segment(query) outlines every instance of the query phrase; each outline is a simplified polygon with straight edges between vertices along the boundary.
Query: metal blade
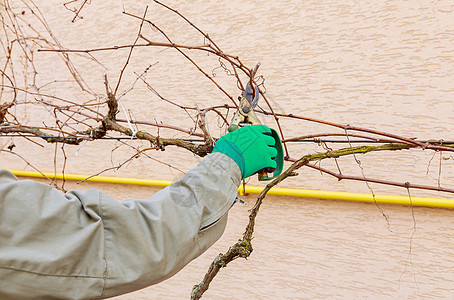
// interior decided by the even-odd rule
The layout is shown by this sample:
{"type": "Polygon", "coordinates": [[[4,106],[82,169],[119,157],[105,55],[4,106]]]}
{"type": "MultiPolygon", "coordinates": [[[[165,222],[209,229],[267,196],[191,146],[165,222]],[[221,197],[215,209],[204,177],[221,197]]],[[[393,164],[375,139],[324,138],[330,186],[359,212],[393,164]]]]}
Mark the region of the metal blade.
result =
{"type": "Polygon", "coordinates": [[[243,97],[245,97],[253,109],[256,107],[259,99],[259,93],[257,85],[255,85],[255,94],[254,96],[254,91],[251,87],[249,81],[243,93],[243,97]]]}

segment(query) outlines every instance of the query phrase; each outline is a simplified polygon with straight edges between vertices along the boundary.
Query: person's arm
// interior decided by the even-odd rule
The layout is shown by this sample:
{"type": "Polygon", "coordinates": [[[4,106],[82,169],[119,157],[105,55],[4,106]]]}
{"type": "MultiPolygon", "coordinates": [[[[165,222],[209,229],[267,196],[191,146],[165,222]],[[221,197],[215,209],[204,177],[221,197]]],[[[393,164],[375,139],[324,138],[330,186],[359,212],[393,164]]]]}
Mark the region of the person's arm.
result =
{"type": "Polygon", "coordinates": [[[221,153],[213,153],[178,181],[146,200],[129,199],[121,203],[97,190],[69,192],[65,195],[47,185],[28,180],[18,181],[10,172],[0,170],[0,299],[104,298],[129,292],[151,285],[170,277],[212,245],[223,233],[226,223],[228,210],[233,205],[241,178],[241,173],[237,165],[227,156],[221,153]]]}
{"type": "Polygon", "coordinates": [[[213,152],[180,180],[145,200],[130,199],[121,203],[97,190],[70,192],[64,195],[51,186],[29,180],[18,181],[9,171],[0,170],[0,299],[97,299],[110,297],[139,289],[164,280],[177,272],[214,243],[222,234],[225,228],[229,208],[233,205],[241,179],[251,175],[264,167],[277,167],[271,158],[278,152],[272,147],[274,140],[269,134],[270,130],[264,125],[245,127],[221,137],[215,146],[213,152]]]}

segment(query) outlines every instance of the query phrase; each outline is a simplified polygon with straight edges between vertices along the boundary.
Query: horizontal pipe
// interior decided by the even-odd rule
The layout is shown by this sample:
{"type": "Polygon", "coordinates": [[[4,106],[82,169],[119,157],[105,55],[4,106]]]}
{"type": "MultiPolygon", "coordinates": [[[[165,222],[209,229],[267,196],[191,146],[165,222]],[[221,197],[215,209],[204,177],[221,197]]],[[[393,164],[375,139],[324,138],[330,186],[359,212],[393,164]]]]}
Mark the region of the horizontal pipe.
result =
{"type": "MultiPolygon", "coordinates": [[[[407,196],[406,196],[375,194],[375,195],[363,193],[329,191],[315,190],[308,190],[288,188],[273,188],[266,194],[274,195],[320,199],[335,200],[375,203],[397,204],[402,205],[445,208],[454,208],[454,199],[418,197],[412,196],[411,199],[407,196]]],[[[246,186],[245,191],[247,193],[259,194],[263,189],[262,187],[250,186],[246,186]]]]}
{"type": "Polygon", "coordinates": [[[79,181],[88,181],[95,182],[112,183],[125,184],[140,185],[153,186],[164,187],[168,186],[173,183],[173,181],[165,180],[155,180],[132,178],[117,177],[103,176],[95,176],[91,177],[88,175],[72,174],[52,173],[28,171],[10,170],[10,172],[17,176],[21,177],[44,178],[52,178],[79,181]]]}
{"type": "MultiPolygon", "coordinates": [[[[375,195],[363,193],[342,192],[332,191],[311,190],[287,188],[280,188],[274,187],[269,190],[267,194],[272,195],[320,199],[352,201],[374,203],[374,202],[381,203],[407,205],[430,207],[447,208],[454,208],[454,199],[418,197],[411,197],[411,201],[408,196],[388,195],[375,195]]],[[[157,180],[117,177],[103,176],[97,176],[89,177],[88,175],[43,173],[28,171],[9,170],[15,175],[21,177],[43,178],[47,177],[60,179],[80,181],[84,180],[94,182],[113,183],[164,187],[169,186],[174,181],[164,180],[157,180]]],[[[264,187],[252,186],[245,186],[245,193],[250,194],[260,194],[264,187]]],[[[239,192],[243,195],[243,187],[239,187],[239,192]]]]}

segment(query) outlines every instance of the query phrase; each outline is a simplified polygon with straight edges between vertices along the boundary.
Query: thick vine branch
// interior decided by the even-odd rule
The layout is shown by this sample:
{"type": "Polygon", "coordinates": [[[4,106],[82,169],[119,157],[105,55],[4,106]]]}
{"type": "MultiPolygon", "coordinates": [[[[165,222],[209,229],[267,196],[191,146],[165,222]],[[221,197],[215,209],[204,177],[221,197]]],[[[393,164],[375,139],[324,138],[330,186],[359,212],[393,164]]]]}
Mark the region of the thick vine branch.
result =
{"type": "Polygon", "coordinates": [[[74,145],[79,145],[85,138],[74,135],[58,136],[52,135],[45,132],[35,127],[27,127],[18,125],[18,126],[7,124],[0,124],[0,133],[8,134],[13,133],[22,133],[31,134],[39,137],[49,143],[64,143],[74,145]]]}
{"type": "MultiPolygon", "coordinates": [[[[259,195],[253,208],[250,210],[249,221],[242,238],[232,246],[228,250],[225,254],[219,254],[210,265],[208,270],[201,282],[193,287],[191,295],[191,299],[200,299],[204,293],[209,287],[210,284],[221,268],[225,267],[230,262],[238,258],[248,258],[253,251],[252,242],[255,225],[255,220],[263,200],[270,189],[278,184],[290,176],[295,176],[295,171],[304,166],[306,166],[312,161],[318,161],[331,158],[338,158],[344,156],[356,154],[365,154],[370,152],[383,151],[394,151],[414,148],[417,146],[399,143],[392,143],[378,146],[365,146],[340,149],[323,153],[311,154],[306,155],[297,160],[286,170],[278,177],[268,184],[259,195]]],[[[406,188],[425,188],[421,186],[406,184],[406,188]]],[[[454,190],[444,189],[443,191],[453,193],[454,190]]],[[[385,185],[386,182],[379,182],[385,185]]]]}
{"type": "Polygon", "coordinates": [[[186,149],[195,154],[202,157],[212,152],[212,147],[209,143],[205,144],[197,144],[187,141],[180,139],[170,139],[152,135],[146,132],[142,131],[138,131],[134,134],[134,133],[131,129],[121,125],[114,121],[109,119],[105,119],[104,122],[105,129],[118,132],[124,134],[128,136],[135,136],[137,139],[146,140],[150,142],[152,147],[156,147],[162,150],[164,150],[167,145],[176,146],[181,148],[186,149]]]}

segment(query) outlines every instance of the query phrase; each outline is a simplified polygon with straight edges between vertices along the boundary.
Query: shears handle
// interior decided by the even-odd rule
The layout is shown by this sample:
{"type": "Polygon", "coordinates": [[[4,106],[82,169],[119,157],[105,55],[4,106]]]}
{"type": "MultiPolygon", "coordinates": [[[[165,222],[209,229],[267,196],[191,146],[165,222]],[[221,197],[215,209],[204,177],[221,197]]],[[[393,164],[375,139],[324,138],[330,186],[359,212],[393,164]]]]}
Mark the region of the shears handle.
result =
{"type": "MultiPolygon", "coordinates": [[[[258,87],[255,88],[255,94],[249,83],[248,83],[242,97],[239,97],[239,107],[232,120],[228,128],[229,132],[239,129],[241,126],[254,125],[258,125],[262,123],[260,121],[254,113],[254,109],[257,104],[259,98],[258,87]]],[[[273,128],[270,134],[274,139],[276,143],[272,146],[277,150],[277,157],[272,158],[276,163],[277,168],[268,167],[258,171],[258,180],[261,181],[270,180],[279,176],[283,169],[283,161],[284,163],[282,143],[278,134],[273,128]]]]}
{"type": "MultiPolygon", "coordinates": [[[[268,167],[262,169],[257,172],[259,181],[264,181],[273,179],[280,175],[283,169],[284,160],[283,155],[283,149],[282,144],[280,138],[278,134],[274,129],[270,128],[271,132],[268,134],[273,137],[275,142],[273,146],[277,151],[276,157],[272,158],[276,163],[277,167],[276,168],[268,167]],[[268,174],[271,173],[272,175],[268,174]]],[[[230,132],[238,129],[241,126],[237,123],[233,123],[229,126],[228,131],[230,132]]],[[[253,125],[252,123],[248,125],[253,125]]]]}
{"type": "Polygon", "coordinates": [[[275,143],[273,147],[277,150],[277,154],[276,157],[272,158],[276,163],[277,168],[267,167],[258,171],[258,180],[260,181],[264,181],[273,179],[279,176],[281,173],[283,169],[284,158],[283,157],[283,149],[282,144],[280,138],[278,134],[275,130],[271,128],[271,136],[275,139],[275,143]],[[271,173],[271,177],[270,175],[269,173],[271,173]]]}
{"type": "Polygon", "coordinates": [[[258,172],[258,180],[261,181],[269,180],[270,179],[269,174],[274,172],[275,168],[268,167],[263,169],[258,172]]]}

